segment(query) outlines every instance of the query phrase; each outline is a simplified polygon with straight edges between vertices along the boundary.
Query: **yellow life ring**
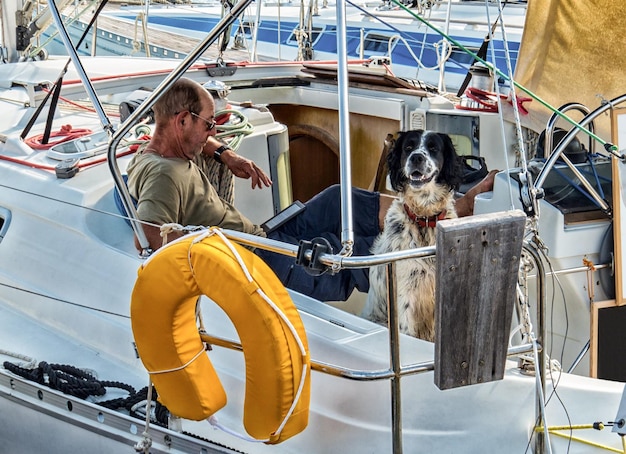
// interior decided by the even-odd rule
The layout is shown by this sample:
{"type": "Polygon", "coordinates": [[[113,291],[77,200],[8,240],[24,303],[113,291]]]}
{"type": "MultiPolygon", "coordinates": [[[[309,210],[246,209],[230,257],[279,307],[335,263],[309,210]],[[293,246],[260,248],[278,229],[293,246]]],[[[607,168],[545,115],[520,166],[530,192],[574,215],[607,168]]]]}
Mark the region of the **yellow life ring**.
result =
{"type": "Polygon", "coordinates": [[[246,365],[246,380],[243,423],[249,435],[270,444],[278,443],[302,431],[307,426],[310,395],[310,360],[305,331],[297,310],[285,288],[265,262],[249,250],[228,241],[217,228],[203,234],[186,236],[162,248],[147,260],[139,270],[131,301],[131,323],[137,350],[158,392],[160,401],[174,414],[185,419],[199,420],[206,419],[226,404],[226,394],[202,343],[196,320],[196,303],[200,295],[206,295],[220,306],[233,322],[241,341],[246,365]]]}

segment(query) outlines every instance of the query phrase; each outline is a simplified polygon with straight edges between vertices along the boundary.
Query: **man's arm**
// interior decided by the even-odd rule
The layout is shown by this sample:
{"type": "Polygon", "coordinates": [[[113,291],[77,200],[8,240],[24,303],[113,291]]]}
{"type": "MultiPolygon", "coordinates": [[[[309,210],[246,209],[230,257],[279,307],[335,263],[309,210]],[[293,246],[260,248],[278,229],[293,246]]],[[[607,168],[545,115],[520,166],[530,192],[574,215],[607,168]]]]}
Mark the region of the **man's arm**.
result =
{"type": "Polygon", "coordinates": [[[259,189],[271,186],[272,182],[269,176],[252,161],[236,154],[234,151],[212,136],[210,136],[203,150],[203,153],[214,158],[228,167],[235,176],[245,179],[251,179],[251,184],[253,189],[258,187],[259,189]],[[215,154],[215,150],[221,150],[219,156],[215,154]]]}

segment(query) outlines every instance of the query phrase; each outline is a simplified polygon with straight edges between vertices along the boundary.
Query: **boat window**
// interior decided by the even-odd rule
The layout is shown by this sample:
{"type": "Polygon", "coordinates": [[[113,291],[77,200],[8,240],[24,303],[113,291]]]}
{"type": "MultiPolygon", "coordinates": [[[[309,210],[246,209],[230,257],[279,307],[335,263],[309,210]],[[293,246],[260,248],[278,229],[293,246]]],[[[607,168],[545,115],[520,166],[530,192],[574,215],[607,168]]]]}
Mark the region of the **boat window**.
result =
{"type": "Polygon", "coordinates": [[[8,229],[10,223],[11,217],[11,213],[8,209],[0,207],[0,241],[2,241],[8,229]]]}
{"type": "MultiPolygon", "coordinates": [[[[395,35],[376,32],[368,32],[365,36],[363,42],[363,55],[367,57],[374,55],[388,55],[394,48],[397,41],[396,39],[393,40],[391,48],[389,47],[391,38],[395,35]]],[[[359,45],[358,54],[361,48],[359,45]]]]}
{"type": "MultiPolygon", "coordinates": [[[[469,67],[474,61],[474,57],[468,53],[456,46],[452,46],[451,54],[449,60],[460,64],[465,67],[469,67]]],[[[473,53],[477,54],[480,48],[476,47],[469,47],[465,47],[473,53]]]]}
{"type": "MultiPolygon", "coordinates": [[[[325,30],[325,26],[313,26],[310,33],[312,45],[315,45],[322,34],[325,30]]],[[[298,43],[296,33],[298,27],[295,27],[287,40],[286,44],[298,46],[298,43]]]]}
{"type": "Polygon", "coordinates": [[[480,117],[473,116],[442,114],[428,113],[426,120],[425,129],[440,131],[450,135],[456,148],[458,154],[480,156],[480,148],[478,140],[480,128],[480,117]]]}
{"type": "Polygon", "coordinates": [[[449,134],[450,137],[454,145],[456,151],[460,156],[467,155],[472,155],[473,149],[473,144],[471,138],[465,135],[457,134],[449,134]]]}

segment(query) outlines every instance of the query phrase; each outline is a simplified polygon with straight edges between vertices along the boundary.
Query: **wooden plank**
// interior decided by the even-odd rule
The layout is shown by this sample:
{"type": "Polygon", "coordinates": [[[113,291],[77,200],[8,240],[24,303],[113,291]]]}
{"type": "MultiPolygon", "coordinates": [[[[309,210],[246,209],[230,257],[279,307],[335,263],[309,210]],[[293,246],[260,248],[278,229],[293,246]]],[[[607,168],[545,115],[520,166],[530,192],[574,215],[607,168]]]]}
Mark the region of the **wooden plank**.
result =
{"type": "MultiPolygon", "coordinates": [[[[616,295],[616,301],[617,305],[622,305],[626,304],[626,298],[624,284],[624,274],[626,270],[624,266],[624,257],[626,244],[623,244],[621,235],[622,227],[626,225],[626,212],[623,208],[626,201],[624,196],[626,183],[625,179],[626,173],[626,165],[619,159],[612,157],[612,179],[614,238],[614,256],[616,295]]],[[[611,124],[612,140],[614,144],[617,144],[621,154],[626,146],[626,108],[622,107],[618,107],[611,110],[611,124]]]]}
{"type": "Polygon", "coordinates": [[[441,389],[446,389],[503,379],[512,314],[515,303],[519,264],[526,216],[519,210],[441,221],[437,226],[437,264],[435,360],[434,383],[441,389]]]}
{"type": "MultiPolygon", "coordinates": [[[[413,84],[384,72],[376,72],[362,66],[348,65],[348,78],[351,83],[362,83],[393,88],[402,88],[422,92],[425,96],[427,93],[421,87],[417,87],[413,84]]],[[[315,75],[316,77],[337,80],[337,64],[331,64],[326,65],[318,64],[311,64],[303,63],[303,72],[315,75]]]]}

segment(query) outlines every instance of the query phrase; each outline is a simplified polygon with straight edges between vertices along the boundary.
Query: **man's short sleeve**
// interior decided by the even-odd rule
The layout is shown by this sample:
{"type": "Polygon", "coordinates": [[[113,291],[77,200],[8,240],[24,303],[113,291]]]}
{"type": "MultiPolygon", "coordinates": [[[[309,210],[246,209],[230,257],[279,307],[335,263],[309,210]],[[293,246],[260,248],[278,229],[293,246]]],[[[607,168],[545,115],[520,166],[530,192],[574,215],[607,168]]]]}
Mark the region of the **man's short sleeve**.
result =
{"type": "Polygon", "coordinates": [[[179,215],[181,211],[181,200],[178,187],[173,178],[177,176],[178,172],[175,164],[158,158],[154,159],[149,155],[144,155],[133,161],[128,167],[128,183],[130,194],[138,200],[137,211],[140,220],[161,225],[165,223],[180,222],[179,215]]]}

